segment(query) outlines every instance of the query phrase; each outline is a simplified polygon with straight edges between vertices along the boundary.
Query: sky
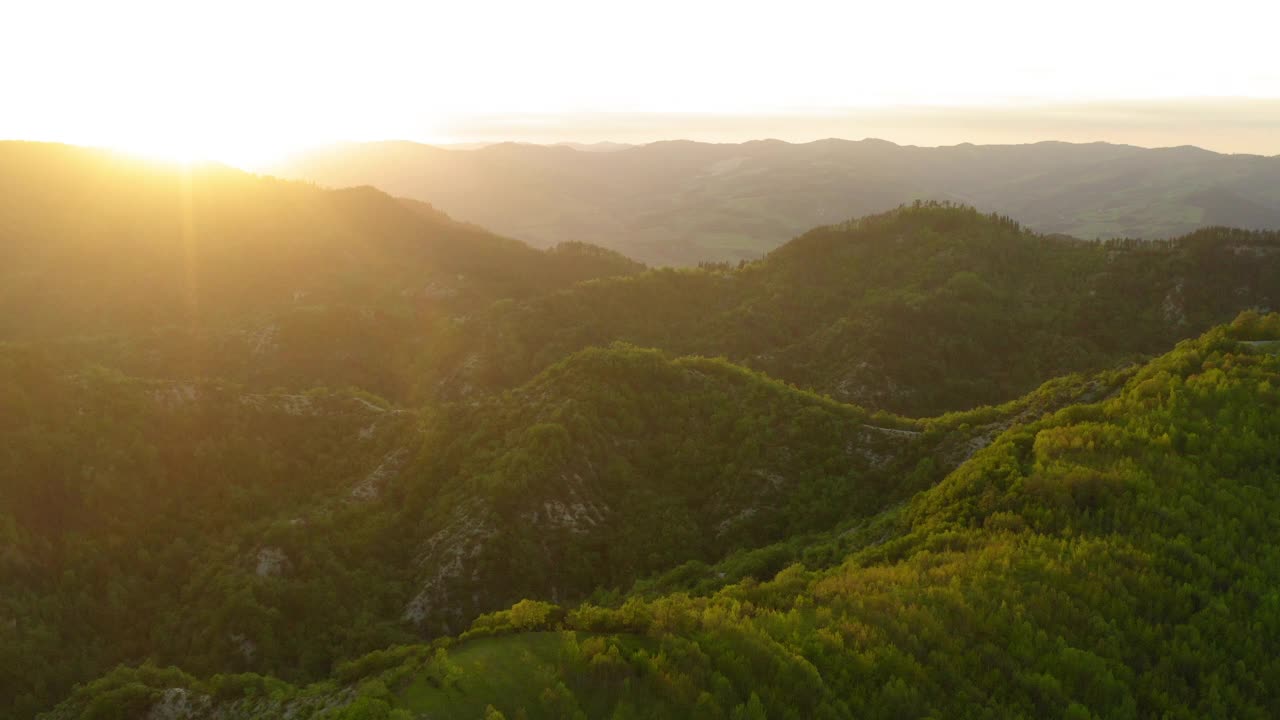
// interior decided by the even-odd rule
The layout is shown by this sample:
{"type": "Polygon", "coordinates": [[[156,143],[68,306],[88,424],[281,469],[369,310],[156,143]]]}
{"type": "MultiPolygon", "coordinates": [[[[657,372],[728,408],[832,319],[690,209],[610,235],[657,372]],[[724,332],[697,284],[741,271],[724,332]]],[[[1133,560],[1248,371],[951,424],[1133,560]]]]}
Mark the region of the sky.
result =
{"type": "Polygon", "coordinates": [[[1280,3],[1263,0],[1076,0],[1070,3],[992,0],[890,2],[595,0],[400,2],[378,0],[344,3],[276,1],[41,0],[0,5],[0,138],[49,140],[107,146],[146,154],[256,165],[307,146],[346,140],[406,139],[434,143],[510,140],[642,142],[680,137],[711,141],[880,137],[905,144],[1100,139],[1148,146],[1194,144],[1221,151],[1280,154],[1280,62],[1275,61],[1275,28],[1280,25],[1280,3]]]}

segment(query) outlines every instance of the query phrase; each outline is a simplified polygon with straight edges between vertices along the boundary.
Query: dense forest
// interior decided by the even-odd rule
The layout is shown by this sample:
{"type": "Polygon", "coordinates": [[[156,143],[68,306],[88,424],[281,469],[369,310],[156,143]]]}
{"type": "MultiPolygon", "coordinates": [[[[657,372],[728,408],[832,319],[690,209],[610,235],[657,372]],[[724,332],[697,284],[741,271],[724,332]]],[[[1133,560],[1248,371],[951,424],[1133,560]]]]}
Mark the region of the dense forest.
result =
{"type": "Polygon", "coordinates": [[[651,270],[603,248],[577,243],[540,251],[371,188],[328,190],[213,166],[174,168],[66,146],[0,142],[0,605],[0,695],[13,718],[838,717],[1272,717],[1280,713],[1280,558],[1274,545],[1280,315],[1267,314],[1280,290],[1280,234],[1216,228],[1165,241],[1090,242],[1033,233],[1005,217],[929,202],[809,231],[755,263],[651,270]]]}
{"type": "MultiPolygon", "coordinates": [[[[48,717],[123,717],[158,708],[177,717],[291,717],[299,713],[335,718],[496,717],[778,717],[1274,717],[1280,708],[1273,689],[1280,670],[1274,650],[1280,633],[1280,558],[1263,539],[1277,534],[1275,496],[1280,366],[1280,317],[1247,315],[1137,369],[1106,399],[1072,405],[1007,430],[938,483],[846,530],[813,536],[801,558],[708,588],[702,565],[686,566],[634,592],[567,606],[531,599],[477,618],[459,636],[389,648],[337,666],[326,681],[302,687],[252,673],[201,678],[152,664],[119,669],[79,689],[48,717]]],[[[716,576],[742,562],[729,557],[716,576]]]]}
{"type": "Polygon", "coordinates": [[[759,261],[734,267],[712,265],[688,270],[661,269],[588,283],[500,308],[457,346],[445,381],[430,389],[454,397],[474,389],[510,387],[576,349],[620,341],[686,354],[722,356],[791,383],[867,407],[920,416],[1008,401],[1056,375],[1105,369],[1169,348],[1178,340],[1229,320],[1241,309],[1280,307],[1280,233],[1212,228],[1166,242],[1122,241],[1095,243],[1034,234],[1008,219],[963,208],[927,203],[808,232],[759,261]]]}

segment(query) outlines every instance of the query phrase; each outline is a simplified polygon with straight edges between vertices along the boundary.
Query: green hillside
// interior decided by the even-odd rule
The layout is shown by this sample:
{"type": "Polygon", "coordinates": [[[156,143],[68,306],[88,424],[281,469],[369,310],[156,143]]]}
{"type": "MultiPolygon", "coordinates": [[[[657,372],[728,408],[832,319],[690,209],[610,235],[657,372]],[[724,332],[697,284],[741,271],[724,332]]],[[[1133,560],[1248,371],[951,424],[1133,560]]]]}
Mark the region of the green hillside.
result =
{"type": "Polygon", "coordinates": [[[744,580],[709,593],[683,592],[563,608],[530,600],[481,618],[459,639],[386,651],[340,667],[331,681],[302,689],[248,676],[201,679],[152,668],[121,670],[78,692],[49,717],[109,717],[111,712],[179,699],[200,718],[225,710],[237,716],[277,717],[302,710],[333,718],[478,717],[1108,717],[1271,717],[1277,713],[1275,643],[1280,634],[1280,560],[1267,540],[1277,535],[1275,496],[1279,358],[1247,342],[1280,340],[1280,316],[1246,315],[1145,365],[1110,399],[1071,406],[1007,431],[936,485],[870,521],[876,527],[837,561],[791,564],[766,581],[744,580]]]}
{"type": "Polygon", "coordinates": [[[357,488],[395,470],[396,459],[417,450],[414,415],[383,407],[376,398],[356,392],[252,393],[224,381],[165,382],[134,379],[106,369],[74,371],[40,353],[4,347],[0,352],[0,399],[6,409],[0,422],[0,572],[7,580],[0,588],[0,694],[10,699],[17,717],[29,717],[70,686],[118,663],[149,657],[180,659],[204,672],[242,666],[249,656],[283,656],[301,667],[328,669],[328,660],[300,655],[288,644],[293,633],[306,633],[328,646],[370,649],[408,638],[358,620],[363,615],[394,612],[393,588],[368,584],[382,562],[394,562],[394,554],[355,532],[369,518],[357,488]],[[271,616],[252,616],[254,583],[276,601],[271,616]],[[305,527],[312,540],[305,556],[294,552],[287,529],[305,527]],[[274,578],[286,571],[309,580],[305,596],[274,578]],[[363,552],[368,563],[358,563],[336,552],[363,552]],[[341,546],[322,540],[341,537],[341,546]]]}
{"type": "Polygon", "coordinates": [[[30,717],[70,686],[122,661],[161,656],[203,671],[269,666],[302,678],[329,671],[332,653],[362,652],[413,636],[397,623],[408,589],[411,547],[398,545],[369,506],[413,459],[421,443],[420,412],[402,405],[424,368],[471,317],[501,299],[525,298],[606,274],[635,272],[640,266],[609,251],[574,243],[543,251],[461,224],[421,203],[397,200],[370,188],[333,192],[222,168],[163,166],[78,147],[0,142],[0,396],[3,460],[0,470],[0,632],[4,633],[0,694],[13,700],[19,717],[30,717]]]}
{"type": "Polygon", "coordinates": [[[1280,316],[1265,314],[1280,294],[1280,235],[1215,227],[1168,241],[1095,243],[1033,233],[1007,218],[925,202],[804,233],[758,262],[651,271],[609,250],[573,242],[542,251],[452,219],[433,206],[366,188],[332,191],[211,166],[163,166],[66,146],[0,142],[0,687],[0,716],[17,718],[584,717],[1269,717],[1276,714],[1277,556],[1271,550],[1280,316]]]}
{"type": "Polygon", "coordinates": [[[575,349],[619,340],[681,353],[723,356],[778,378],[858,405],[918,416],[1007,401],[1060,374],[1101,369],[1156,352],[1253,307],[1280,307],[1280,234],[1211,229],[1166,242],[1084,242],[1032,233],[1008,219],[944,205],[923,204],[807,232],[755,264],[685,270],[660,269],[637,275],[595,282],[502,308],[462,345],[433,391],[450,397],[517,384],[575,349]]]}
{"type": "Polygon", "coordinates": [[[1106,379],[1057,381],[1017,404],[923,422],[873,414],[795,389],[720,360],[664,358],[661,353],[622,346],[579,353],[516,390],[477,405],[444,407],[422,413],[395,409],[376,397],[356,393],[256,394],[227,383],[140,381],[106,369],[71,373],[33,352],[10,350],[5,356],[7,423],[1,523],[12,543],[5,564],[21,582],[0,592],[15,621],[4,638],[4,687],[29,710],[115,664],[149,658],[202,673],[254,670],[297,681],[323,678],[335,662],[394,643],[464,629],[478,614],[499,609],[527,596],[573,602],[589,597],[618,598],[644,577],[679,567],[652,588],[706,576],[707,563],[726,560],[720,584],[744,577],[768,578],[800,550],[795,541],[867,518],[930,485],[1007,425],[1086,395],[1108,392],[1106,379]]]}
{"type": "MultiPolygon", "coordinates": [[[[1021,415],[1036,414],[1089,393],[1105,392],[1105,380],[1072,379],[1048,385],[1031,399],[978,413],[924,422],[873,413],[795,389],[723,361],[700,358],[667,359],[656,351],[619,346],[579,352],[515,390],[471,407],[441,410],[433,419],[421,477],[405,512],[423,514],[417,532],[425,540],[418,561],[420,586],[405,614],[422,628],[454,632],[471,617],[523,597],[574,599],[596,590],[627,589],[637,578],[694,561],[715,561],[730,553],[848,524],[901,501],[937,480],[969,451],[1021,415]]],[[[762,554],[756,573],[777,560],[762,554]]]]}

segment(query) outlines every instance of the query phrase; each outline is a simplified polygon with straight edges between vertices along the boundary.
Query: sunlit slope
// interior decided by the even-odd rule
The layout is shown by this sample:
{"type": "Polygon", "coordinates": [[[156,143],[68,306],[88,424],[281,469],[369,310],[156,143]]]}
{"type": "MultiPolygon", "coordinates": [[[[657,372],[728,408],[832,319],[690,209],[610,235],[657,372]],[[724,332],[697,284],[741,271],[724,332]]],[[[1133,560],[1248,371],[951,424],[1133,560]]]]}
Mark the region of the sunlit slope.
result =
{"type": "Polygon", "coordinates": [[[618,346],[579,352],[507,394],[437,415],[432,430],[439,443],[424,453],[423,477],[407,508],[421,517],[417,590],[405,616],[429,631],[456,630],[470,617],[520,597],[578,599],[596,589],[628,589],[635,579],[693,561],[715,561],[727,554],[850,523],[902,500],[934,481],[1017,416],[1041,412],[1089,393],[1105,393],[1105,381],[1069,380],[1047,386],[1033,398],[1005,407],[932,422],[909,421],[837,403],[719,360],[696,358],[666,359],[658,351],[618,346]]]}
{"type": "Polygon", "coordinates": [[[657,351],[620,346],[577,353],[516,390],[475,404],[408,413],[361,393],[259,393],[225,382],[161,382],[132,379],[106,370],[76,373],[36,352],[12,350],[3,354],[6,441],[0,524],[12,544],[0,559],[17,582],[0,591],[0,598],[22,622],[4,631],[4,687],[28,709],[49,705],[75,680],[84,681],[116,664],[153,659],[199,673],[256,671],[296,681],[320,679],[335,663],[387,645],[461,630],[477,616],[530,596],[570,602],[628,592],[638,580],[682,567],[655,587],[702,578],[709,563],[728,562],[711,583],[768,577],[805,546],[805,538],[857,523],[929,486],[1005,427],[1079,398],[1106,394],[1114,378],[1054,382],[1020,403],[922,422],[875,414],[801,391],[719,360],[667,358],[657,351]]]}
{"type": "Polygon", "coordinates": [[[568,609],[531,601],[479,620],[463,640],[376,654],[339,670],[334,683],[296,690],[249,678],[199,681],[172,671],[119,671],[67,701],[52,718],[124,704],[140,712],[179,691],[198,716],[271,717],[327,705],[332,717],[413,717],[418,714],[498,717],[642,717],[910,718],[937,717],[1271,717],[1280,711],[1275,647],[1280,628],[1277,484],[1280,474],[1274,449],[1280,441],[1280,358],[1252,341],[1280,339],[1280,317],[1251,315],[1180,346],[1142,369],[1110,400],[1073,406],[1008,432],[902,508],[877,519],[875,531],[835,567],[794,565],[766,582],[744,581],[706,596],[684,594],[568,609]]]}
{"type": "Polygon", "coordinates": [[[29,143],[3,143],[0,148],[0,217],[4,220],[5,294],[4,319],[9,332],[112,331],[119,325],[219,321],[233,314],[299,303],[370,302],[451,289],[455,295],[509,296],[634,267],[604,253],[583,256],[579,267],[565,267],[548,254],[454,221],[440,213],[429,214],[368,187],[329,191],[216,166],[187,167],[150,164],[88,149],[29,143]],[[18,315],[19,302],[44,309],[39,318],[18,315]]]}
{"type": "Polygon", "coordinates": [[[958,702],[989,703],[993,716],[1056,714],[1270,716],[1270,661],[1253,659],[1269,637],[1273,558],[1264,550],[1268,536],[1274,320],[1248,316],[1143,368],[1112,369],[1251,308],[1276,305],[1280,243],[1275,234],[1210,229],[1165,244],[1095,244],[1033,234],[1005,218],[930,204],[816,229],[745,267],[646,272],[612,252],[576,243],[541,252],[369,188],[332,191],[222,169],[162,167],[64,146],[0,144],[0,151],[34,166],[7,177],[0,294],[0,574],[14,582],[0,584],[0,691],[27,718],[117,665],[171,664],[208,682],[154,669],[116,673],[71,699],[63,714],[108,717],[185,713],[226,717],[391,712],[478,716],[490,705],[509,716],[613,715],[786,716],[964,715],[958,702]],[[455,658],[419,644],[344,664],[377,649],[462,632],[475,625],[455,658]],[[400,666],[381,686],[360,681],[400,666]],[[334,677],[300,694],[291,687],[334,677]]]}
{"type": "MultiPolygon", "coordinates": [[[[1274,690],[1280,557],[1270,548],[1280,529],[1275,517],[1279,428],[1275,415],[1280,358],[1247,341],[1278,338],[1280,318],[1254,316],[1190,342],[1143,368],[1113,400],[1063,410],[1050,418],[1011,430],[932,489],[915,498],[882,535],[832,570],[787,569],[768,584],[738,584],[708,599],[674,596],[614,611],[579,608],[562,623],[580,633],[565,651],[557,677],[587,698],[593,672],[629,676],[690,717],[751,712],[753,694],[768,717],[1271,717],[1280,709],[1274,690]],[[588,633],[622,632],[620,652],[613,656],[588,633]],[[628,651],[626,638],[638,632],[660,647],[628,651]]],[[[528,715],[553,717],[561,698],[541,698],[528,715]]],[[[520,709],[488,697],[498,709],[514,716],[520,709]]],[[[513,611],[504,621],[517,625],[523,614],[513,611]]]]}
{"type": "Polygon", "coordinates": [[[318,384],[355,385],[387,395],[407,395],[415,362],[426,362],[468,316],[502,298],[525,298],[590,278],[636,271],[638,265],[602,249],[569,244],[545,252],[452,220],[422,203],[397,200],[369,187],[330,191],[214,166],[160,165],[84,148],[31,143],[0,144],[0,340],[75,340],[66,351],[140,375],[182,378],[194,375],[233,377],[268,388],[278,384],[303,390],[318,384]]]}
{"type": "Polygon", "coordinates": [[[518,383],[577,348],[620,340],[681,353],[720,355],[781,379],[863,406],[914,415],[927,415],[1012,399],[1059,374],[1110,367],[1135,355],[1155,353],[1251,307],[1280,307],[1280,234],[1211,229],[1165,243],[1094,243],[1034,234],[1007,219],[964,208],[925,205],[811,230],[755,263],[734,269],[654,270],[640,275],[596,282],[522,303],[483,323],[451,363],[457,370],[430,389],[447,396],[518,383]]]}

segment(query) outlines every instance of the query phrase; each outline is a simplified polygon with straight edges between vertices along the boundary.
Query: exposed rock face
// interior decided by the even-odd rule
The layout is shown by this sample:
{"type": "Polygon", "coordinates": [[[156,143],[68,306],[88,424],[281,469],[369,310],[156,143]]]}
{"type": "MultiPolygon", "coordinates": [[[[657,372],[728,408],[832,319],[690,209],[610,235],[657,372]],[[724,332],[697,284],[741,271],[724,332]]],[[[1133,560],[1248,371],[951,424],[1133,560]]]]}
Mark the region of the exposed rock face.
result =
{"type": "Polygon", "coordinates": [[[287,395],[275,395],[247,394],[241,397],[241,402],[257,409],[275,409],[289,415],[299,416],[304,415],[312,415],[316,413],[316,409],[310,396],[297,394],[287,395]]]}
{"type": "Polygon", "coordinates": [[[186,382],[176,382],[172,383],[166,383],[150,391],[150,395],[157,404],[169,409],[176,408],[196,402],[199,397],[199,391],[194,383],[186,382]]]}
{"type": "Polygon", "coordinates": [[[354,397],[350,399],[356,404],[363,408],[375,413],[379,413],[379,414],[387,412],[385,409],[361,397],[354,397]]]}
{"type": "Polygon", "coordinates": [[[419,557],[418,565],[424,572],[418,593],[408,604],[403,614],[404,620],[420,623],[433,614],[455,617],[460,620],[462,615],[461,608],[449,607],[450,589],[469,572],[475,574],[474,568],[467,568],[484,552],[488,541],[499,534],[495,519],[491,511],[477,499],[455,507],[447,525],[427,540],[419,557]]]}
{"type": "Polygon", "coordinates": [[[758,511],[755,507],[747,507],[735,516],[726,519],[720,522],[716,526],[716,535],[721,536],[725,535],[739,525],[749,520],[756,515],[758,511]]]}
{"type": "MultiPolygon", "coordinates": [[[[208,695],[185,688],[173,687],[161,691],[160,696],[140,718],[144,720],[237,720],[243,718],[265,717],[298,720],[320,716],[348,705],[355,699],[355,692],[351,687],[320,694],[308,694],[288,700],[282,700],[259,696],[219,701],[208,695]]],[[[63,712],[56,711],[48,716],[52,720],[74,720],[63,712]]]]}
{"type": "MultiPolygon", "coordinates": [[[[421,572],[418,592],[405,608],[403,619],[416,623],[438,622],[443,629],[466,622],[475,611],[484,612],[509,604],[509,598],[488,597],[481,589],[488,583],[482,573],[482,560],[495,551],[491,542],[502,533],[502,519],[492,506],[480,499],[472,499],[461,504],[452,511],[446,524],[423,544],[418,561],[421,572]]],[[[559,481],[543,494],[541,500],[528,503],[533,509],[520,514],[517,521],[527,528],[533,528],[540,534],[567,533],[578,537],[605,531],[613,511],[596,491],[594,470],[585,461],[580,470],[566,469],[556,476],[559,481]]],[[[553,587],[547,591],[558,596],[559,590],[553,587]]]]}
{"type": "Polygon", "coordinates": [[[1187,324],[1185,309],[1184,288],[1185,284],[1183,280],[1179,279],[1166,295],[1162,303],[1162,311],[1165,322],[1170,325],[1181,327],[1187,324]]]}
{"type": "Polygon", "coordinates": [[[268,577],[282,575],[290,568],[290,562],[286,554],[280,547],[264,547],[259,550],[256,556],[255,574],[260,577],[268,577]]]}
{"type": "Polygon", "coordinates": [[[350,489],[349,497],[354,500],[365,501],[374,500],[380,497],[387,481],[398,473],[404,465],[409,453],[403,448],[399,448],[388,453],[377,467],[350,489]]]}
{"type": "Polygon", "coordinates": [[[1261,258],[1268,257],[1280,254],[1280,246],[1262,245],[1235,245],[1230,248],[1231,252],[1237,256],[1256,258],[1261,258]]]}
{"type": "Polygon", "coordinates": [[[544,500],[539,508],[523,516],[524,520],[534,525],[552,528],[562,528],[574,533],[582,534],[605,522],[610,509],[607,505],[594,499],[581,473],[565,471],[560,477],[564,484],[564,496],[560,498],[549,498],[544,500]]]}
{"type": "Polygon", "coordinates": [[[183,688],[169,688],[163,692],[159,700],[151,707],[146,716],[147,720],[195,720],[199,718],[207,717],[211,714],[212,704],[211,700],[208,696],[197,694],[183,688]]]}
{"type": "MultiPolygon", "coordinates": [[[[273,352],[279,348],[278,340],[279,330],[279,324],[271,323],[249,332],[247,337],[251,354],[255,356],[261,356],[273,352]]],[[[294,293],[295,302],[300,298],[298,292],[294,293]]]]}
{"type": "Polygon", "coordinates": [[[908,397],[917,394],[914,389],[900,385],[889,376],[882,367],[873,367],[870,362],[862,361],[832,387],[832,396],[857,405],[870,406],[881,406],[887,399],[908,397]]]}
{"type": "Polygon", "coordinates": [[[246,636],[240,633],[233,633],[228,636],[229,640],[237,645],[240,653],[247,662],[252,662],[257,652],[257,648],[256,644],[246,636]]]}

